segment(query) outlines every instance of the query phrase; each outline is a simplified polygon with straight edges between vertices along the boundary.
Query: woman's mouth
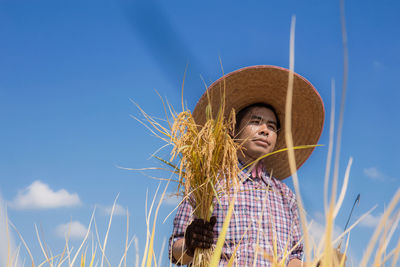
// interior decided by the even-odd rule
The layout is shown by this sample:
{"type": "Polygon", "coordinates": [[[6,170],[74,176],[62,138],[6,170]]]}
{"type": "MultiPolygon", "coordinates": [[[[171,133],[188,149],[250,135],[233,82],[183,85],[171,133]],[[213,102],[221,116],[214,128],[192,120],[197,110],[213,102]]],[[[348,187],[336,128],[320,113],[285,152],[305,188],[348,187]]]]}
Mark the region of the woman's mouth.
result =
{"type": "Polygon", "coordinates": [[[253,142],[258,145],[265,147],[271,146],[270,145],[270,144],[267,140],[261,139],[254,139],[253,142]]]}

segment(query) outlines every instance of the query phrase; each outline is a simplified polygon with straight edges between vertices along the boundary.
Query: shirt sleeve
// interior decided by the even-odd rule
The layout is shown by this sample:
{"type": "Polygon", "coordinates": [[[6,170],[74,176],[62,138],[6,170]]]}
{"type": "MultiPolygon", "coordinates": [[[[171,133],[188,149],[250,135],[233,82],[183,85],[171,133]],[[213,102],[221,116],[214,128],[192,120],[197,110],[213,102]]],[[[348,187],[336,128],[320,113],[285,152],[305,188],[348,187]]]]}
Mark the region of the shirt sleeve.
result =
{"type": "Polygon", "coordinates": [[[291,207],[292,223],[293,221],[292,228],[292,248],[294,248],[289,257],[289,261],[296,258],[300,260],[302,260],[303,256],[303,244],[301,240],[302,236],[302,231],[300,223],[299,213],[295,195],[292,192],[292,203],[291,207]]]}
{"type": "Polygon", "coordinates": [[[173,222],[173,230],[171,235],[169,239],[169,252],[168,254],[170,259],[173,264],[177,264],[177,260],[173,257],[172,252],[172,247],[175,241],[179,239],[184,238],[184,234],[187,226],[192,220],[192,207],[187,200],[186,200],[181,203],[181,204],[178,208],[178,209],[173,222]]]}

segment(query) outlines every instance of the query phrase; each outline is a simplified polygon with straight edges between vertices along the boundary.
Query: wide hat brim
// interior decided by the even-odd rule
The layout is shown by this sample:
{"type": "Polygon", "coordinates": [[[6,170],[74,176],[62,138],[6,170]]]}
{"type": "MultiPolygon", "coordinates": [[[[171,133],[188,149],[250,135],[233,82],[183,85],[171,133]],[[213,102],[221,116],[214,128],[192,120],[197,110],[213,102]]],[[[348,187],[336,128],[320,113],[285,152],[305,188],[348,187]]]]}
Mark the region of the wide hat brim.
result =
{"type": "MultiPolygon", "coordinates": [[[[281,123],[281,128],[274,151],[286,148],[285,133],[285,109],[289,75],[289,70],[284,68],[274,66],[260,65],[240,69],[223,76],[211,85],[202,96],[196,105],[193,114],[194,119],[197,124],[202,125],[206,122],[206,114],[205,110],[210,98],[212,110],[215,116],[221,104],[222,96],[225,89],[225,117],[227,117],[233,108],[237,112],[250,105],[257,103],[265,103],[273,106],[281,123]]],[[[323,128],[325,111],[322,99],[312,84],[300,75],[294,73],[292,111],[292,133],[294,146],[309,145],[313,145],[317,144],[323,128]]],[[[275,178],[282,180],[292,175],[290,171],[287,152],[281,152],[270,156],[266,157],[264,162],[267,169],[275,178]]],[[[307,148],[295,150],[295,154],[297,169],[306,161],[315,148],[307,148]]]]}

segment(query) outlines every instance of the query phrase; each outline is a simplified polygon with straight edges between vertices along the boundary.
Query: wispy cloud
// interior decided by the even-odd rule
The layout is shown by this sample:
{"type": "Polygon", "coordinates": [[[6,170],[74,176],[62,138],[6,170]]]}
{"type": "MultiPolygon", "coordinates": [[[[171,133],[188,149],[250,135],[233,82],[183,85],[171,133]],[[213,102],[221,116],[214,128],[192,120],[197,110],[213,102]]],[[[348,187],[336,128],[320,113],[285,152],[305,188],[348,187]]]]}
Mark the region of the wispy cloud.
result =
{"type": "MultiPolygon", "coordinates": [[[[313,215],[313,220],[311,225],[309,229],[310,229],[310,234],[313,242],[317,245],[321,242],[322,238],[325,233],[325,216],[323,213],[319,212],[315,212],[313,215]]],[[[354,266],[358,265],[354,263],[360,262],[358,261],[357,255],[353,255],[351,250],[349,250],[347,256],[347,264],[348,262],[350,266],[354,266]]],[[[333,233],[333,237],[331,238],[335,239],[340,236],[343,232],[342,228],[339,227],[335,225],[334,228],[333,233]]],[[[342,244],[342,248],[341,250],[343,253],[345,242],[346,244],[346,239],[344,239],[342,244]]],[[[335,245],[338,246],[338,244],[335,245]]]]}
{"type": "MultiPolygon", "coordinates": [[[[122,206],[118,204],[116,204],[114,210],[113,216],[123,216],[127,214],[127,209],[122,206]]],[[[103,211],[105,215],[106,215],[110,216],[112,211],[113,206],[111,205],[108,206],[98,205],[99,209],[103,211]]]]}
{"type": "MultiPolygon", "coordinates": [[[[323,236],[325,232],[325,228],[324,217],[323,213],[317,212],[314,215],[314,219],[311,224],[309,232],[314,243],[317,244],[321,241],[323,236]]],[[[339,227],[335,226],[333,232],[333,237],[334,239],[338,237],[341,233],[342,231],[339,227]]]]}
{"type": "Polygon", "coordinates": [[[366,215],[365,219],[364,219],[360,222],[360,226],[362,226],[372,228],[376,228],[382,215],[382,213],[379,214],[375,216],[371,214],[366,215]]]}
{"type": "Polygon", "coordinates": [[[88,228],[84,225],[78,221],[71,221],[71,222],[63,224],[58,225],[55,230],[58,236],[63,238],[67,237],[70,239],[80,239],[84,238],[88,230],[88,228]]]}
{"type": "Polygon", "coordinates": [[[176,206],[182,201],[182,197],[180,196],[179,196],[172,194],[168,194],[168,195],[166,194],[163,200],[163,204],[171,206],[176,206]]]}
{"type": "Polygon", "coordinates": [[[52,190],[48,185],[39,181],[35,181],[26,188],[20,191],[15,198],[9,205],[13,208],[18,209],[47,209],[63,207],[68,207],[78,205],[81,203],[79,196],[75,193],[71,194],[64,189],[61,189],[57,191],[52,190]]]}
{"type": "Polygon", "coordinates": [[[372,179],[377,180],[383,181],[385,177],[383,173],[382,173],[375,167],[371,167],[369,168],[365,168],[363,171],[365,175],[372,179]]]}
{"type": "Polygon", "coordinates": [[[375,60],[373,62],[373,66],[375,70],[379,70],[383,68],[384,68],[384,66],[382,62],[375,60]]]}

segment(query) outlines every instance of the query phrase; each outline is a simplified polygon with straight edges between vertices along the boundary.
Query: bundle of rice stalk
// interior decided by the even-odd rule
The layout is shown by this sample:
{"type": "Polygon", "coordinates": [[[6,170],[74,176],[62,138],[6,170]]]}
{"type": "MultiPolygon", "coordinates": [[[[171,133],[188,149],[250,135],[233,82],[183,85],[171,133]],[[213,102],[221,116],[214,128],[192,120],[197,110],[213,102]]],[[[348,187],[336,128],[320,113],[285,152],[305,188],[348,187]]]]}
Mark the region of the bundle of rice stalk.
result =
{"type": "MultiPolygon", "coordinates": [[[[238,184],[238,174],[239,172],[237,154],[240,144],[234,141],[231,135],[233,133],[235,125],[235,112],[233,109],[227,119],[224,115],[224,101],[222,100],[216,117],[212,116],[211,104],[206,107],[206,122],[202,125],[197,125],[190,110],[183,108],[182,112],[177,115],[169,105],[168,106],[173,118],[173,122],[169,129],[162,126],[153,118],[148,115],[139,107],[142,113],[151,125],[150,130],[159,137],[173,146],[171,153],[171,158],[167,161],[159,159],[173,168],[174,172],[178,174],[178,194],[182,194],[184,199],[187,199],[193,208],[193,213],[194,217],[209,221],[213,211],[213,204],[215,199],[219,201],[218,195],[224,194],[228,194],[234,186],[238,184]]],[[[212,249],[196,249],[192,265],[195,266],[208,266],[212,255],[212,249]]]]}
{"type": "MultiPolygon", "coordinates": [[[[171,141],[174,145],[170,161],[172,162],[175,158],[179,158],[179,185],[184,188],[183,193],[193,208],[194,216],[209,221],[213,210],[213,200],[217,198],[219,193],[225,192],[229,195],[230,189],[238,182],[238,165],[237,152],[238,144],[234,142],[230,135],[233,131],[235,124],[235,111],[231,112],[229,118],[224,119],[224,105],[220,106],[217,117],[213,118],[210,104],[206,109],[206,116],[207,120],[203,126],[197,125],[194,120],[190,111],[187,110],[177,115],[172,126],[171,133],[171,141]],[[217,184],[223,186],[216,187],[217,184]]],[[[211,259],[212,249],[196,249],[193,262],[193,266],[209,266],[209,260],[211,259]]]]}

